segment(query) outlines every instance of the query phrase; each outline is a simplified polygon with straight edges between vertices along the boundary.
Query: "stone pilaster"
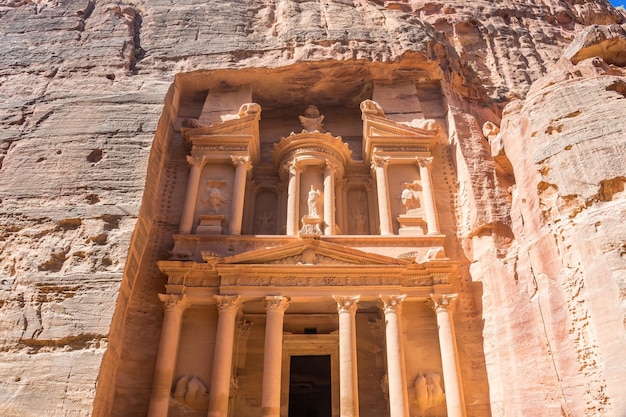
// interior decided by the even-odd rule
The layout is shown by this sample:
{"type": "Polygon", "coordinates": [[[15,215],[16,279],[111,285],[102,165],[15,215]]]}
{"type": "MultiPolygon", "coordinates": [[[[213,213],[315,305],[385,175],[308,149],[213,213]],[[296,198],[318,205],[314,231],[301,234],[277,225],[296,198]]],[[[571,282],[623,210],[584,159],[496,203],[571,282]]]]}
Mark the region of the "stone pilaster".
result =
{"type": "Polygon", "coordinates": [[[390,211],[390,205],[387,181],[387,167],[389,162],[389,158],[377,157],[372,157],[372,167],[375,172],[378,200],[378,208],[380,223],[380,234],[384,236],[392,234],[390,211]]]}
{"type": "Polygon", "coordinates": [[[192,230],[196,204],[198,195],[202,169],[206,162],[206,156],[187,156],[187,161],[190,166],[190,170],[187,185],[186,193],[179,228],[179,234],[190,234],[192,230]]]}
{"type": "Polygon", "coordinates": [[[233,193],[231,201],[231,215],[229,221],[229,234],[237,235],[241,234],[242,223],[243,217],[244,199],[246,188],[246,182],[247,172],[252,166],[249,156],[232,156],[232,162],[235,167],[235,175],[233,189],[233,193]]]}
{"type": "Polygon", "coordinates": [[[325,226],[324,233],[326,235],[332,235],[336,234],[335,229],[335,189],[334,185],[335,179],[335,172],[337,168],[335,164],[327,160],[324,169],[324,210],[323,214],[325,226]]]}
{"type": "Polygon", "coordinates": [[[387,368],[389,391],[389,401],[390,417],[409,417],[409,407],[405,373],[404,372],[404,354],[401,321],[401,306],[406,295],[380,295],[386,324],[385,331],[386,336],[387,368]]]}
{"type": "Polygon", "coordinates": [[[446,404],[448,417],[465,417],[466,413],[460,374],[460,367],[458,356],[452,316],[451,311],[453,303],[458,294],[431,294],[431,306],[436,314],[439,333],[439,339],[442,362],[444,383],[446,395],[446,404]]]}
{"type": "Polygon", "coordinates": [[[298,195],[300,175],[300,170],[295,160],[293,162],[285,167],[288,171],[289,175],[288,186],[287,212],[286,235],[293,236],[297,234],[298,226],[298,211],[299,200],[298,195]]]}
{"type": "Polygon", "coordinates": [[[435,202],[435,198],[431,175],[431,168],[433,157],[427,158],[417,158],[417,160],[419,167],[422,186],[424,205],[425,215],[427,224],[428,234],[431,235],[440,233],[438,217],[435,202]]]}
{"type": "Polygon", "coordinates": [[[264,352],[263,377],[261,412],[261,417],[280,417],[280,411],[281,377],[282,353],[282,342],[284,313],[288,306],[288,298],[280,296],[269,296],[265,298],[266,304],[266,322],[264,352]]]}
{"type": "Polygon", "coordinates": [[[148,417],[167,417],[169,404],[170,395],[177,358],[183,314],[188,305],[185,295],[167,294],[159,294],[159,298],[164,304],[164,314],[158,351],[155,367],[153,381],[151,397],[149,406],[148,417]]]}
{"type": "Polygon", "coordinates": [[[239,296],[219,295],[214,296],[216,302],[218,313],[218,319],[216,335],[216,342],[213,362],[208,413],[208,417],[227,417],[232,373],[233,352],[236,318],[241,305],[239,296]]]}
{"type": "Polygon", "coordinates": [[[355,318],[359,296],[332,296],[337,303],[337,307],[339,318],[339,365],[340,387],[340,417],[359,417],[357,358],[356,341],[356,327],[355,318]]]}

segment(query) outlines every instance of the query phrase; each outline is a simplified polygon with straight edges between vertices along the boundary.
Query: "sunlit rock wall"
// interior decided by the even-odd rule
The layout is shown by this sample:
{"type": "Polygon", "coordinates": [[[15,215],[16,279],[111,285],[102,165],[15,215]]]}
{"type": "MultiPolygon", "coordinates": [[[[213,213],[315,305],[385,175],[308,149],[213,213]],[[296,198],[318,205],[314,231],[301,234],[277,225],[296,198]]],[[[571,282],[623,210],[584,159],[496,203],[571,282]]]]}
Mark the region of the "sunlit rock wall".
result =
{"type": "Polygon", "coordinates": [[[459,260],[464,304],[457,317],[462,356],[484,356],[489,383],[487,408],[483,394],[466,387],[469,415],[624,415],[624,292],[623,158],[624,79],[619,58],[608,58],[609,47],[589,48],[620,37],[617,27],[610,35],[590,37],[558,64],[564,49],[586,25],[620,23],[625,18],[603,1],[405,2],[353,0],[320,1],[136,1],[132,2],[0,0],[0,321],[0,415],[9,416],[121,415],[145,415],[162,309],[156,296],[164,284],[153,263],[167,255],[169,237],[177,228],[178,219],[164,215],[167,184],[158,181],[165,152],[184,152],[169,145],[171,120],[178,114],[175,74],[223,68],[280,67],[308,61],[415,63],[427,78],[439,79],[446,102],[452,159],[459,179],[455,202],[458,240],[450,243],[451,256],[459,260]],[[486,140],[480,127],[488,120],[500,126],[500,111],[508,101],[523,97],[505,110],[501,133],[486,140]],[[484,323],[482,338],[469,340],[463,329],[484,323]],[[607,63],[592,61],[599,48],[607,63]],[[528,92],[536,79],[554,74],[528,92]]]}

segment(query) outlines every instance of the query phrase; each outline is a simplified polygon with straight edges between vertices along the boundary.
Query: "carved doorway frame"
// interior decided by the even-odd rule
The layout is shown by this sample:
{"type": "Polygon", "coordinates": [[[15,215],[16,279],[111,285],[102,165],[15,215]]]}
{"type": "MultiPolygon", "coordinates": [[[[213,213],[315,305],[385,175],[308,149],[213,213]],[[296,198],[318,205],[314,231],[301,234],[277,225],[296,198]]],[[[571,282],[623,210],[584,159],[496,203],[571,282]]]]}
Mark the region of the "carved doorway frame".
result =
{"type": "Polygon", "coordinates": [[[289,401],[289,389],[291,361],[291,356],[309,356],[330,355],[331,377],[331,393],[332,417],[339,417],[339,343],[338,332],[334,332],[330,334],[293,334],[287,333],[283,335],[283,347],[281,381],[281,400],[280,417],[288,417],[289,401]]]}

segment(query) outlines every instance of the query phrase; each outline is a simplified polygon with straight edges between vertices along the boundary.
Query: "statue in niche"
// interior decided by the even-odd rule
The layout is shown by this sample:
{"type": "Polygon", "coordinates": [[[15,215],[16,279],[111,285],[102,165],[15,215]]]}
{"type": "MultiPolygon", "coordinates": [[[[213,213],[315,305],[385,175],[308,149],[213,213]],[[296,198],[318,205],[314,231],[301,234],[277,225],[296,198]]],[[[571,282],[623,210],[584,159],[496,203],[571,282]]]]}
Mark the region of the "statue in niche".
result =
{"type": "Polygon", "coordinates": [[[428,372],[424,374],[419,372],[414,383],[414,387],[416,398],[416,402],[419,412],[419,417],[424,417],[428,409],[435,407],[445,402],[445,394],[442,387],[441,380],[441,376],[435,372],[428,372]]]}
{"type": "Polygon", "coordinates": [[[312,184],[309,192],[307,200],[308,208],[308,217],[319,217],[320,207],[321,194],[319,190],[315,190],[312,184]]]}
{"type": "Polygon", "coordinates": [[[228,200],[225,198],[220,188],[224,187],[226,183],[224,180],[209,180],[206,187],[207,189],[205,196],[201,200],[203,204],[207,206],[210,214],[217,214],[222,206],[227,203],[228,200]]]}
{"type": "Polygon", "coordinates": [[[352,211],[353,229],[355,234],[366,234],[366,218],[363,209],[360,207],[352,211]]]}
{"type": "Polygon", "coordinates": [[[404,183],[400,198],[402,203],[405,208],[405,214],[408,216],[415,216],[419,214],[421,206],[418,190],[420,189],[420,185],[415,181],[412,183],[404,183]]]}
{"type": "Polygon", "coordinates": [[[273,230],[274,222],[274,218],[273,214],[269,211],[263,211],[258,217],[255,222],[255,227],[258,233],[263,234],[271,234],[273,230]]]}
{"type": "Polygon", "coordinates": [[[304,129],[308,132],[312,132],[316,131],[323,132],[322,123],[324,116],[320,114],[319,109],[313,105],[309,105],[305,110],[304,115],[298,117],[304,129]]]}

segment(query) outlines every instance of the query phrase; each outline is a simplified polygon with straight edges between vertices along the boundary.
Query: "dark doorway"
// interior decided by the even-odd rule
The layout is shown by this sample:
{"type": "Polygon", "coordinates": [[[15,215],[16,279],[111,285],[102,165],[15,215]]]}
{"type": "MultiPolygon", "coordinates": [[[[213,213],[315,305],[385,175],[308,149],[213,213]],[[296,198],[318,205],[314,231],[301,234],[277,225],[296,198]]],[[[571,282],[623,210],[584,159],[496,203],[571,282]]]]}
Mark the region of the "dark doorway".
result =
{"type": "Polygon", "coordinates": [[[289,408],[288,411],[288,417],[332,417],[331,392],[331,370],[330,355],[315,356],[291,356],[290,361],[289,408]]]}

